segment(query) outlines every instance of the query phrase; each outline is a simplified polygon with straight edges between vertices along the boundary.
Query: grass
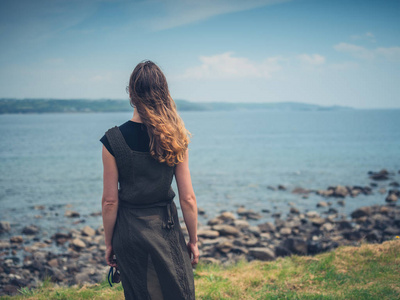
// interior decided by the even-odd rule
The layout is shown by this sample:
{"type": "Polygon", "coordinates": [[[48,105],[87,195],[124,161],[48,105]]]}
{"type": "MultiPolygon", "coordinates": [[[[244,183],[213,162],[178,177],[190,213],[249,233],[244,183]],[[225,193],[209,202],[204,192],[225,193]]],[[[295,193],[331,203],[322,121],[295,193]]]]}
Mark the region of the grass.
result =
{"type": "MultiPolygon", "coordinates": [[[[400,239],[377,244],[369,244],[364,242],[358,247],[342,246],[332,251],[314,256],[294,256],[279,258],[274,261],[266,262],[255,261],[251,262],[241,261],[234,265],[227,267],[215,265],[198,264],[195,273],[196,299],[328,299],[400,299],[400,239]]],[[[20,289],[20,295],[9,297],[3,297],[3,299],[123,299],[123,291],[120,283],[111,289],[106,281],[100,284],[75,287],[60,287],[53,285],[48,278],[36,289],[20,289]]]]}

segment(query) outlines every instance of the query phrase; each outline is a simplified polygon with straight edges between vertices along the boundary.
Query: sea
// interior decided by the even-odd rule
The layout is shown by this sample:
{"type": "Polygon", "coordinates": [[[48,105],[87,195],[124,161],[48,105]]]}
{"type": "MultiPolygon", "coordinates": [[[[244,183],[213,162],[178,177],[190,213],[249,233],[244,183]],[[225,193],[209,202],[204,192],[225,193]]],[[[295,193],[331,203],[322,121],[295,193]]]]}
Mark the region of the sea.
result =
{"type": "MultiPolygon", "coordinates": [[[[183,111],[179,113],[192,136],[189,148],[189,163],[192,182],[199,208],[204,209],[205,215],[199,216],[200,225],[223,211],[236,211],[240,205],[264,215],[258,222],[272,221],[272,212],[280,212],[284,218],[292,205],[304,212],[312,210],[323,211],[315,206],[320,200],[330,201],[335,209],[347,216],[355,209],[361,206],[385,203],[386,195],[378,192],[380,188],[390,189],[389,182],[400,180],[400,110],[367,110],[356,109],[350,110],[312,111],[256,110],[210,111],[183,111]],[[306,198],[291,192],[296,187],[318,190],[338,185],[367,186],[372,183],[367,172],[385,169],[392,173],[390,181],[375,182],[379,185],[373,189],[373,194],[346,198],[344,206],[339,205],[336,199],[326,199],[312,193],[306,198]],[[273,189],[279,185],[285,186],[286,190],[273,189]]],[[[89,225],[96,228],[103,223],[100,216],[103,179],[101,154],[102,146],[100,139],[109,128],[124,123],[133,116],[130,112],[114,113],[74,113],[12,114],[0,115],[0,220],[11,222],[12,234],[20,234],[23,227],[32,224],[38,226],[44,236],[79,226],[89,225]],[[79,218],[67,218],[64,213],[69,210],[80,213],[79,218]]],[[[174,180],[172,186],[176,194],[175,202],[179,208],[179,194],[174,180]]]]}

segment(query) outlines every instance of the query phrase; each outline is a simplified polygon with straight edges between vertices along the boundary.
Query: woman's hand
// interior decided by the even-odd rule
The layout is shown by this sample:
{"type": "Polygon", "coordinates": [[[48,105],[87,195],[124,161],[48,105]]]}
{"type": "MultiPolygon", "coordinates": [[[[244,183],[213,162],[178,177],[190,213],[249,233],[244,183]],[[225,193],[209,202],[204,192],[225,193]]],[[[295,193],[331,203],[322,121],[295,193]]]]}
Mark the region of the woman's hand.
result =
{"type": "Polygon", "coordinates": [[[189,242],[187,245],[188,252],[189,254],[190,259],[191,257],[191,262],[192,266],[194,266],[198,263],[199,259],[199,252],[197,242],[193,243],[189,242]]]}
{"type": "Polygon", "coordinates": [[[105,255],[106,261],[108,265],[113,267],[117,267],[116,260],[115,262],[114,256],[114,252],[112,248],[112,246],[107,246],[106,249],[105,255]]]}

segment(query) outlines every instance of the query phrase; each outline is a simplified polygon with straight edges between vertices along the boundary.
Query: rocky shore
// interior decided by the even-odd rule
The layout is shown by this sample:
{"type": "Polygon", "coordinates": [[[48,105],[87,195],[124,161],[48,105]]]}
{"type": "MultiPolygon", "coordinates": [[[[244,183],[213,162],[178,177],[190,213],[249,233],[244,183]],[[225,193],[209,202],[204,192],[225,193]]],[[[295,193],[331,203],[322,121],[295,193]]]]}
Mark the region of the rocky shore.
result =
{"type": "MultiPolygon", "coordinates": [[[[224,211],[214,218],[208,219],[205,225],[199,224],[198,236],[201,258],[203,262],[230,264],[242,259],[251,260],[273,260],[278,257],[295,254],[302,255],[311,255],[330,250],[342,245],[357,245],[362,241],[378,243],[395,238],[400,235],[400,208],[396,204],[400,196],[399,183],[392,180],[395,173],[382,170],[378,172],[369,172],[369,176],[372,181],[370,186],[331,186],[324,190],[312,190],[297,188],[291,191],[306,199],[311,192],[322,197],[315,210],[301,211],[290,202],[290,212],[284,218],[279,212],[269,211],[258,212],[243,207],[233,210],[224,211]],[[382,204],[360,207],[352,212],[349,219],[332,206],[342,206],[346,204],[345,198],[353,198],[360,194],[369,195],[376,191],[382,195],[382,204]],[[376,181],[392,181],[384,188],[377,189],[376,181]],[[263,213],[268,213],[274,218],[274,222],[265,222],[263,213]],[[257,225],[253,224],[256,219],[257,225]]],[[[61,285],[69,285],[100,282],[105,278],[108,270],[104,260],[105,248],[102,227],[92,228],[88,226],[63,232],[59,232],[46,239],[40,239],[40,228],[34,225],[25,226],[19,234],[15,234],[7,221],[1,220],[0,227],[0,295],[17,293],[21,287],[35,287],[46,277],[61,285]],[[51,251],[54,246],[63,251],[51,251]]],[[[285,186],[269,187],[269,189],[287,190],[285,186]]],[[[76,217],[76,213],[69,210],[67,217],[76,217]]],[[[182,219],[181,225],[187,238],[187,233],[182,219]]],[[[199,208],[199,214],[205,215],[204,211],[199,208]]],[[[82,225],[78,221],[76,226],[82,225]]]]}

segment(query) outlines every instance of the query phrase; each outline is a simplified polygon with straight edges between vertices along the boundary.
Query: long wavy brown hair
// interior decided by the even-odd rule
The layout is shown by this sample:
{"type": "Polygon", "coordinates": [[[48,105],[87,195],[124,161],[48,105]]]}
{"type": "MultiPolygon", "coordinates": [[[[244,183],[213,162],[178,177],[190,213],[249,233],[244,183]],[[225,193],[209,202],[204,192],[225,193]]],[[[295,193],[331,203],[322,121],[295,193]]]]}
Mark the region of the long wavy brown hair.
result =
{"type": "Polygon", "coordinates": [[[166,78],[160,68],[151,61],[147,60],[138,64],[132,72],[127,89],[129,93],[130,101],[131,106],[135,107],[141,118],[142,122],[146,125],[150,140],[149,146],[151,155],[161,163],[165,162],[171,167],[183,161],[186,150],[190,141],[191,133],[185,128],[183,120],[178,115],[175,102],[170,95],[166,78]]]}

